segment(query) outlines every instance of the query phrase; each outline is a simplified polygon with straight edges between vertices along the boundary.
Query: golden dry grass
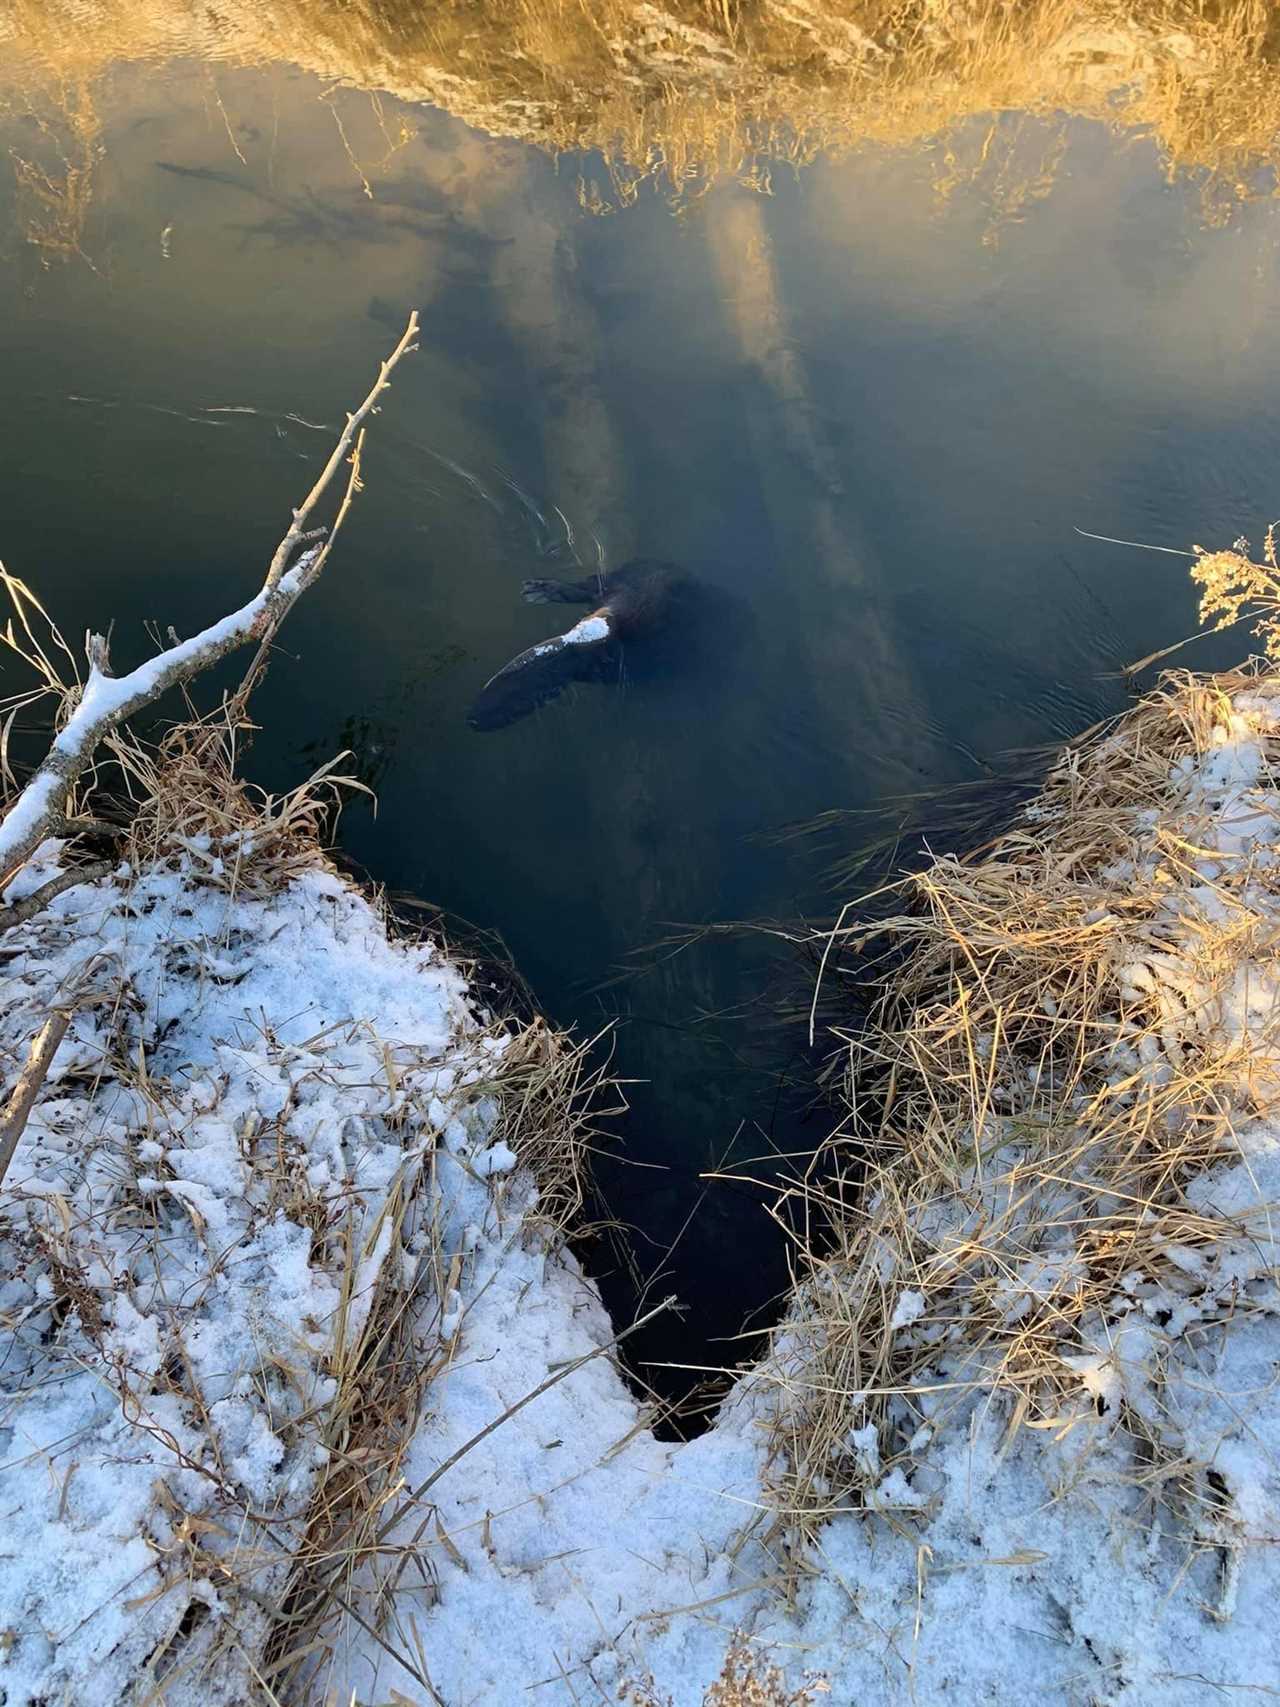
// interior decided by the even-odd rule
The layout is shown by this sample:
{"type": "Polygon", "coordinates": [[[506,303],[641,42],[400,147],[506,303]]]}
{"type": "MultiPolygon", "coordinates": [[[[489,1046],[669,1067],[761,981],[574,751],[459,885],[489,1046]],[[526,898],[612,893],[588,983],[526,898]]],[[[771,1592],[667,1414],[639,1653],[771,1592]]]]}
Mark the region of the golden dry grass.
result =
{"type": "MultiPolygon", "coordinates": [[[[1214,749],[1241,693],[1276,704],[1277,677],[1246,673],[1214,677],[1172,676],[1116,725],[1063,754],[1029,813],[973,861],[941,856],[889,892],[897,908],[883,925],[837,932],[830,961],[875,987],[870,1024],[844,1036],[847,1119],[798,1194],[811,1235],[775,1356],[772,1437],[777,1524],[797,1561],[832,1512],[859,1505],[884,1473],[921,1463],[949,1411],[978,1395],[1002,1398],[1012,1439],[1024,1426],[1062,1435],[1084,1421],[1082,1375],[1093,1338],[1132,1275],[1185,1292],[1185,1271],[1253,1233],[1239,1220],[1205,1214],[1187,1197],[1189,1184],[1232,1154],[1236,1130],[1277,1103],[1275,1016],[1240,1030],[1223,1020],[1246,977],[1265,990],[1276,971],[1280,877],[1260,854],[1229,855],[1205,876],[1211,821],[1184,784],[1189,765],[1214,749]],[[919,1295],[923,1312],[907,1334],[895,1318],[905,1290],[919,1295]]],[[[1121,1415],[1153,1497],[1177,1501],[1197,1533],[1222,1516],[1200,1467],[1182,1458],[1175,1406],[1155,1425],[1159,1402],[1121,1415]]],[[[1261,721],[1264,779],[1238,810],[1272,814],[1280,743],[1261,721]]],[[[1229,1286],[1218,1298],[1209,1280],[1201,1303],[1210,1322],[1252,1306],[1229,1286]]]]}
{"type": "Polygon", "coordinates": [[[1245,620],[1254,620],[1253,636],[1262,640],[1264,654],[1273,664],[1280,665],[1280,558],[1277,553],[1276,523],[1270,526],[1265,537],[1262,564],[1249,557],[1248,541],[1240,539],[1230,551],[1207,552],[1199,549],[1190,573],[1201,590],[1200,621],[1220,630],[1245,620]]]}

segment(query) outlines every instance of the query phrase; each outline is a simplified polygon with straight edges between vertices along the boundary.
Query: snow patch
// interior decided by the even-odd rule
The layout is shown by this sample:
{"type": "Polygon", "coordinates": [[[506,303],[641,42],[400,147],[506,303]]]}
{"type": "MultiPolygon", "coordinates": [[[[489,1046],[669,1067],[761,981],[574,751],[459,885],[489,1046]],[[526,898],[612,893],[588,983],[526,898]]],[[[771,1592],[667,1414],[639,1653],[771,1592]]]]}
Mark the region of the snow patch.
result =
{"type": "Polygon", "coordinates": [[[606,639],[610,633],[610,627],[606,618],[598,614],[593,614],[581,620],[563,635],[563,641],[568,644],[590,644],[606,639]]]}

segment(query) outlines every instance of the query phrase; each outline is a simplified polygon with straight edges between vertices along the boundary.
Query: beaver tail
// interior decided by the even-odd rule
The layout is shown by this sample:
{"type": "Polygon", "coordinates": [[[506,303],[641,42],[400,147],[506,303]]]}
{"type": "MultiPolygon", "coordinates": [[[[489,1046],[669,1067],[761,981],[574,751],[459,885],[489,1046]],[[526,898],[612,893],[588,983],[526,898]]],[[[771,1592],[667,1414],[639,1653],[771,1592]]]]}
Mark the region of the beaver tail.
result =
{"type": "Polygon", "coordinates": [[[469,726],[478,731],[491,731],[508,726],[554,698],[572,683],[605,679],[617,665],[618,653],[613,614],[607,605],[590,613],[566,632],[531,647],[506,664],[481,690],[468,716],[469,726]]]}

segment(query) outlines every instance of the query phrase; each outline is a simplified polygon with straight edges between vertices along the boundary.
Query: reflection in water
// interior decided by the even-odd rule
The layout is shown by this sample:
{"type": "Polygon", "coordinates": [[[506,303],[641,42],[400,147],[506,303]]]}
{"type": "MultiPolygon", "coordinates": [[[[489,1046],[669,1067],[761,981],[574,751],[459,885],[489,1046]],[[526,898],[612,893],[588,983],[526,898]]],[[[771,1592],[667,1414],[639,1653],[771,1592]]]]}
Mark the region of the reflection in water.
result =
{"type": "Polygon", "coordinates": [[[78,259],[94,266],[82,243],[94,193],[96,171],[103,152],[97,108],[89,79],[67,86],[60,86],[49,106],[35,92],[22,88],[14,101],[27,120],[9,149],[18,204],[18,226],[45,263],[78,259]]]}
{"type": "MultiPolygon", "coordinates": [[[[637,34],[613,2],[571,40],[534,4],[510,24],[527,59],[491,53],[483,8],[224,4],[215,19],[165,0],[88,6],[20,0],[6,11],[4,147],[18,172],[0,206],[0,352],[9,386],[0,481],[4,555],[73,627],[119,620],[117,652],[145,651],[144,619],[192,630],[250,585],[347,398],[415,306],[423,310],[423,349],[398,380],[366,452],[366,490],[326,582],[296,615],[258,706],[264,728],[249,761],[269,787],[344,746],[380,800],[349,811],[346,845],[378,877],[502,934],[551,1015],[591,1032],[611,1024],[633,1111],[603,1178],[614,1213],[637,1227],[634,1263],[697,1306],[641,1355],[706,1364],[749,1349],[728,1338],[785,1281],[785,1255],[747,1185],[701,1179],[707,1168],[760,1176],[822,1133],[791,1088],[790,1041],[769,1024],[785,980],[763,942],[724,937],[674,953],[680,925],[827,911],[821,871],[802,843],[769,840],[777,826],[992,772],[1001,750],[1071,734],[1122,703],[1117,667],[1190,630],[1195,603],[1177,560],[1085,542],[1078,527],[1175,546],[1253,531],[1280,453],[1277,207],[1252,197],[1257,77],[1275,48],[1253,7],[1230,8],[1217,30],[1148,4],[1103,41],[1080,6],[1003,7],[965,34],[974,9],[894,7],[903,33],[891,40],[875,6],[682,9],[637,34]],[[658,557],[688,568],[702,613],[676,629],[686,643],[481,739],[464,718],[493,668],[552,632],[520,584],[582,578],[601,558],[658,557]],[[821,153],[819,141],[929,136],[947,119],[946,140],[896,152],[821,153]],[[1167,156],[1218,176],[1167,180],[1156,144],[1118,138],[1117,116],[1154,125],[1167,156]],[[681,220],[635,185],[647,175],[703,197],[681,220]],[[1227,174],[1237,206],[1230,234],[1205,226],[1227,174]],[[608,147],[568,165],[518,139],[608,147]],[[672,944],[620,984],[611,975],[660,938],[672,944]],[[1004,111],[1053,103],[1053,119],[1004,111]]],[[[605,1287],[624,1314],[637,1289],[621,1269],[605,1287]]]]}
{"type": "Polygon", "coordinates": [[[508,211],[512,248],[497,258],[492,279],[502,318],[521,359],[527,387],[543,420],[544,490],[571,493],[584,533],[583,549],[589,563],[605,548],[615,563],[630,555],[635,545],[624,464],[602,388],[600,338],[592,309],[579,288],[573,247],[565,242],[562,227],[531,197],[508,211]]]}
{"type": "MultiPolygon", "coordinates": [[[[842,727],[831,729],[832,740],[898,764],[919,755],[921,723],[909,672],[898,655],[897,640],[875,594],[883,572],[860,528],[858,509],[812,397],[805,366],[784,306],[762,199],[738,196],[721,201],[708,213],[707,226],[720,289],[752,383],[745,413],[755,461],[764,478],[764,498],[773,532],[805,555],[807,571],[825,598],[824,620],[810,634],[805,672],[816,681],[844,680],[847,689],[838,706],[842,727]]],[[[874,429],[873,405],[865,410],[866,424],[874,429]]]]}
{"type": "Polygon", "coordinates": [[[69,217],[92,178],[84,131],[91,83],[116,64],[191,55],[207,65],[204,95],[211,122],[244,161],[215,68],[289,64],[316,75],[337,143],[363,191],[416,133],[410,108],[392,109],[384,97],[442,107],[481,129],[562,151],[600,153],[576,175],[580,205],[601,213],[629,206],[648,179],[679,201],[726,177],[769,191],[778,172],[856,143],[927,144],[941,193],[979,177],[1006,219],[1042,194],[1060,167],[1061,141],[1028,154],[1015,126],[996,118],[957,143],[957,129],[974,116],[1062,112],[1142,129],[1155,135],[1171,165],[1203,174],[1205,207],[1219,211],[1272,188],[1276,138],[1273,85],[1280,27],[1270,0],[1227,0],[1208,9],[1174,0],[1141,0],[1121,14],[1104,0],[804,0],[670,0],[662,6],[603,0],[581,11],[552,0],[333,2],[329,0],[226,0],[215,10],[184,0],[12,0],[0,18],[0,49],[11,85],[62,102],[63,143],[74,137],[64,176],[37,164],[29,187],[37,203],[52,195],[69,217]],[[369,91],[376,135],[353,134],[352,89],[369,91]]]}

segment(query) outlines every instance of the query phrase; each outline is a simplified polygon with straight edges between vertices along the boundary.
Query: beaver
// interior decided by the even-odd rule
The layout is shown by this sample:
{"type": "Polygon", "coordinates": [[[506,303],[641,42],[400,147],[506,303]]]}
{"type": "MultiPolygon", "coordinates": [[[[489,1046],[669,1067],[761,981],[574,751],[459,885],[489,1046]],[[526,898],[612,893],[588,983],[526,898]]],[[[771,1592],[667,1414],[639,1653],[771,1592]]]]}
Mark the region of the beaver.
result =
{"type": "Polygon", "coordinates": [[[578,582],[531,580],[522,584],[524,602],[590,604],[595,608],[565,632],[535,645],[515,657],[485,684],[467,716],[471,729],[483,732],[504,728],[552,699],[573,682],[619,680],[625,643],[656,631],[670,618],[673,602],[689,578],[673,564],[648,559],[634,559],[607,573],[578,582]]]}

